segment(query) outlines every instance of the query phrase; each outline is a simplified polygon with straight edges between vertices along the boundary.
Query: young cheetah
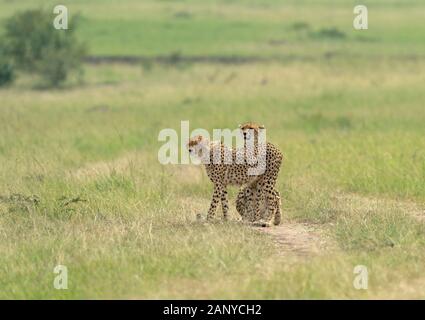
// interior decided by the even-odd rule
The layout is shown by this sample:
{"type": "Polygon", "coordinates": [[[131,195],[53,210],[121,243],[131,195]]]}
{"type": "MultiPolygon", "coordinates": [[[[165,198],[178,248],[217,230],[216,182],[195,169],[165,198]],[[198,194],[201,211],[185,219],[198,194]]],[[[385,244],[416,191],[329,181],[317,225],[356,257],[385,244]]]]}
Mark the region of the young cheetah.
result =
{"type": "MultiPolygon", "coordinates": [[[[224,220],[228,218],[228,212],[227,185],[234,185],[240,186],[250,183],[254,183],[258,180],[260,176],[249,174],[249,170],[253,168],[248,162],[236,160],[243,158],[243,148],[239,149],[234,149],[226,147],[222,142],[211,142],[207,139],[201,136],[197,136],[190,139],[188,145],[189,154],[197,156],[205,167],[208,176],[214,185],[214,189],[210,207],[208,211],[207,219],[213,218],[219,201],[221,200],[224,220]]],[[[247,200],[252,202],[252,199],[247,200]]]]}
{"type": "MultiPolygon", "coordinates": [[[[282,163],[283,157],[282,153],[272,144],[268,142],[262,141],[263,137],[265,141],[265,136],[260,136],[263,132],[264,126],[249,122],[239,126],[239,127],[243,134],[245,144],[244,145],[246,152],[250,152],[257,155],[258,161],[263,161],[264,173],[260,175],[256,182],[257,186],[257,192],[254,193],[253,212],[254,210],[254,220],[258,222],[261,218],[260,203],[262,198],[265,197],[267,205],[268,214],[274,212],[274,205],[277,192],[275,186],[279,171],[282,163]],[[265,157],[258,156],[265,153],[265,157]]],[[[277,221],[280,223],[280,209],[279,212],[279,217],[277,221]]]]}
{"type": "Polygon", "coordinates": [[[236,209],[241,216],[242,217],[242,221],[246,221],[262,227],[267,227],[271,226],[271,219],[273,218],[273,225],[279,225],[281,221],[281,206],[280,193],[276,190],[273,191],[274,195],[274,199],[272,204],[273,208],[272,213],[268,209],[268,205],[267,200],[264,196],[260,200],[260,204],[261,220],[255,222],[255,217],[253,213],[254,204],[252,199],[256,197],[255,193],[258,192],[257,186],[250,186],[248,185],[240,190],[237,196],[236,205],[236,209]]]}

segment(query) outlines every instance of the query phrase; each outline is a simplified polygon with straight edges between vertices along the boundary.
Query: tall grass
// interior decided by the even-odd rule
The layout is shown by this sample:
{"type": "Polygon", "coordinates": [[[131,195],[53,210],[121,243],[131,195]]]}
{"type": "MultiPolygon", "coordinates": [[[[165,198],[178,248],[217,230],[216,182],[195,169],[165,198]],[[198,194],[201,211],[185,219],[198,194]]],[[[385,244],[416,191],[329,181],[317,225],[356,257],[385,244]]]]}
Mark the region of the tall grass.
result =
{"type": "MultiPolygon", "coordinates": [[[[351,27],[352,9],[330,1],[280,4],[272,0],[263,6],[259,1],[233,2],[224,9],[209,2],[142,2],[128,0],[125,6],[109,1],[80,1],[69,5],[82,10],[86,17],[84,36],[93,40],[93,54],[168,54],[182,48],[182,55],[256,55],[266,59],[246,64],[189,63],[137,65],[107,64],[87,66],[86,83],[82,85],[71,79],[61,90],[35,90],[32,77],[21,77],[16,85],[0,91],[0,294],[2,298],[415,298],[425,298],[423,286],[424,240],[423,205],[425,200],[424,133],[424,70],[422,34],[409,32],[419,24],[420,1],[409,1],[410,5],[390,6],[382,1],[369,1],[374,12],[368,41],[359,41],[351,27]],[[159,130],[166,128],[180,129],[180,120],[190,120],[191,129],[235,128],[241,122],[251,120],[266,124],[268,140],[279,146],[285,156],[277,187],[282,194],[284,223],[305,223],[318,232],[332,248],[307,257],[300,257],[275,246],[272,236],[239,224],[233,204],[231,210],[232,222],[205,224],[196,220],[196,215],[207,211],[212,187],[201,167],[180,165],[162,166],[157,159],[159,130]],[[333,26],[347,35],[342,39],[325,39],[304,35],[291,25],[304,21],[314,33],[333,26]],[[353,267],[362,264],[369,269],[369,289],[362,292],[353,287],[353,267]],[[55,290],[53,268],[59,264],[67,265],[69,272],[69,290],[55,290]],[[120,28],[115,27],[123,13],[127,14],[120,28]],[[168,12],[178,13],[171,21],[168,12]]],[[[30,5],[29,0],[16,3],[2,1],[1,18],[30,5]]],[[[234,200],[237,188],[229,193],[234,200]]]]}

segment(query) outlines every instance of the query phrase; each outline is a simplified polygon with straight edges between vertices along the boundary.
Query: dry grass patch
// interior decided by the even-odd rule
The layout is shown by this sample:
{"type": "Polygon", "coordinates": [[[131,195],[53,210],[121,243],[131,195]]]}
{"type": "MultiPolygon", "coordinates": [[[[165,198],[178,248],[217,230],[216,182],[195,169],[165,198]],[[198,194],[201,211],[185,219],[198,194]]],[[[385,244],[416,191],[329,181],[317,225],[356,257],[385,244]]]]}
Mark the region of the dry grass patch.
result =
{"type": "Polygon", "coordinates": [[[141,153],[132,152],[111,161],[101,161],[87,164],[83,167],[73,170],[68,171],[67,174],[68,178],[80,180],[91,180],[100,177],[105,176],[109,176],[113,174],[123,174],[128,173],[132,170],[141,165],[141,153]]]}

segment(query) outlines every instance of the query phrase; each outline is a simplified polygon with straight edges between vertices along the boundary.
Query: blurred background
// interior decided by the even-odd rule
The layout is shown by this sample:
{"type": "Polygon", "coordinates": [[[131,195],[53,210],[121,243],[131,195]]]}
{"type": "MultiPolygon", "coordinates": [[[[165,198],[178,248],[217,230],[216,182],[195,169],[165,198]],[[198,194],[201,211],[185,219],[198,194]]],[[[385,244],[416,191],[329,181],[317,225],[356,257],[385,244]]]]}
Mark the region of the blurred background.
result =
{"type": "Polygon", "coordinates": [[[424,266],[425,134],[425,3],[420,0],[369,0],[360,1],[305,0],[244,0],[218,1],[170,0],[148,1],[77,0],[60,2],[68,8],[68,31],[53,28],[55,1],[0,0],[0,260],[1,298],[424,298],[424,266]],[[233,203],[238,189],[231,189],[232,223],[204,225],[195,221],[196,213],[206,214],[213,187],[200,166],[162,165],[157,160],[159,130],[169,127],[180,131],[181,120],[189,120],[191,129],[236,128],[240,122],[253,121],[266,125],[268,139],[286,155],[277,186],[282,195],[284,223],[273,233],[239,225],[233,203]],[[360,264],[369,267],[369,290],[353,289],[353,267],[360,264]],[[66,265],[70,273],[68,290],[55,290],[53,268],[59,264],[66,265]],[[368,8],[368,30],[353,29],[354,7],[361,4],[368,8]]]}

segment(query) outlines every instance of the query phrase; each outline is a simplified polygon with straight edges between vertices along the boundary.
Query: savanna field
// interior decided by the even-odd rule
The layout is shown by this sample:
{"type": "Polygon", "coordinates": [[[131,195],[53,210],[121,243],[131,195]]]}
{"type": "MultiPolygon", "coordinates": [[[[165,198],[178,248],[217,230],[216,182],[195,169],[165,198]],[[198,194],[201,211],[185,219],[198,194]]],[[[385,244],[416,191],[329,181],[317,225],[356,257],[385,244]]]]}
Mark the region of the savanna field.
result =
{"type": "MultiPolygon", "coordinates": [[[[272,0],[196,1],[76,0],[61,2],[68,7],[71,15],[81,12],[81,23],[77,36],[88,44],[89,54],[83,75],[69,78],[63,86],[53,89],[38,88],[38,78],[24,74],[11,86],[0,89],[0,299],[85,299],[89,298],[172,299],[246,299],[425,298],[425,5],[424,1],[363,0],[369,11],[369,30],[353,29],[353,8],[358,1],[282,1],[272,0]],[[181,120],[190,120],[190,129],[236,128],[243,121],[254,121],[266,125],[268,141],[278,145],[286,157],[276,185],[282,196],[283,226],[291,231],[291,239],[239,223],[234,203],[238,188],[230,189],[231,221],[222,223],[220,206],[212,223],[197,221],[196,214],[206,215],[213,187],[202,167],[193,165],[160,165],[157,154],[163,142],[158,141],[158,134],[164,127],[179,130],[181,120]],[[358,265],[368,267],[368,290],[355,290],[353,268],[358,265]],[[68,290],[56,290],[53,285],[56,264],[68,267],[68,290]],[[314,241],[315,249],[300,253],[297,245],[314,241]]],[[[0,23],[19,10],[41,7],[51,10],[56,1],[0,0],[0,23]]]]}

